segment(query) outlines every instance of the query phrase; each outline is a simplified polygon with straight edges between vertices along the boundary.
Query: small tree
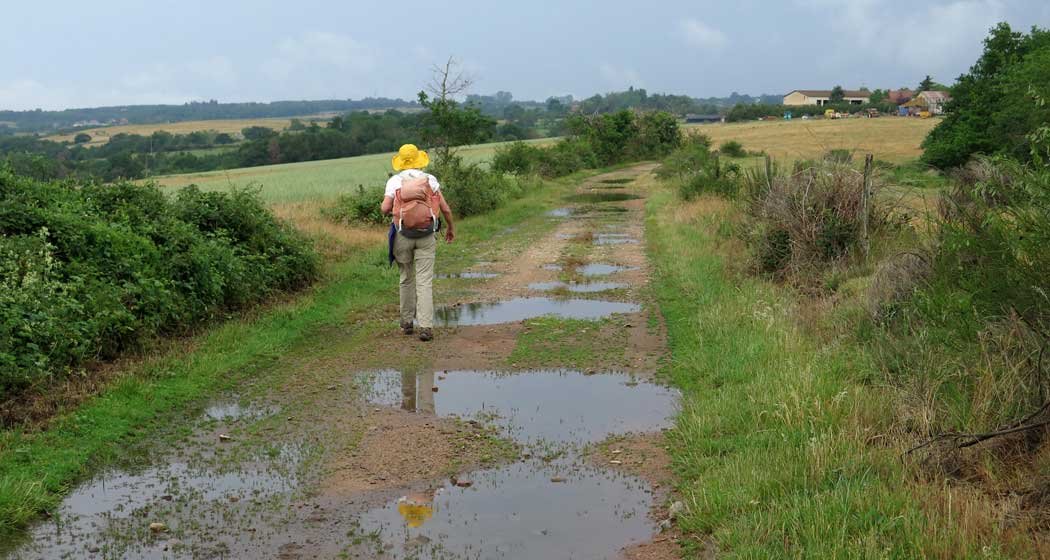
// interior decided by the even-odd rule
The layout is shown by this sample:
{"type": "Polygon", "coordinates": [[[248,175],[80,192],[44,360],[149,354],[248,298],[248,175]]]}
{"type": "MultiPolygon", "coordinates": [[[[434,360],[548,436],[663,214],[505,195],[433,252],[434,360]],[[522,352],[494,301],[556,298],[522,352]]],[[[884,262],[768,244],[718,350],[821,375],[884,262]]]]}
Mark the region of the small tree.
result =
{"type": "Polygon", "coordinates": [[[82,144],[90,142],[92,138],[89,134],[85,133],[79,133],[75,135],[73,140],[75,144],[82,144]]]}
{"type": "Polygon", "coordinates": [[[433,149],[438,163],[446,163],[451,160],[457,147],[480,142],[491,136],[496,124],[495,120],[482,114],[477,107],[461,105],[455,100],[455,96],[462,94],[473,84],[473,79],[462,72],[451,56],[443,66],[434,66],[433,76],[425,91],[418,92],[419,103],[429,111],[423,118],[420,125],[420,134],[425,144],[433,149]]]}
{"type": "Polygon", "coordinates": [[[829,102],[832,104],[841,103],[845,100],[845,94],[844,90],[841,85],[837,85],[831,90],[829,102]]]}

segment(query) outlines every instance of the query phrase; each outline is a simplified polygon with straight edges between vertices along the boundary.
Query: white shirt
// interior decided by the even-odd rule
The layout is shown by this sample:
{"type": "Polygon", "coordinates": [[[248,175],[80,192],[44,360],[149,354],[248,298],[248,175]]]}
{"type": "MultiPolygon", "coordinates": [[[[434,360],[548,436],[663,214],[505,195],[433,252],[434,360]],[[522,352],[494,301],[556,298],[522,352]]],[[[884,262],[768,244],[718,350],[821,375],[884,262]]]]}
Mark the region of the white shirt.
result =
{"type": "Polygon", "coordinates": [[[394,198],[396,191],[402,187],[404,179],[426,176],[430,187],[436,193],[440,192],[440,185],[438,181],[434,176],[417,169],[406,169],[391,177],[386,184],[385,193],[385,197],[394,198]]]}

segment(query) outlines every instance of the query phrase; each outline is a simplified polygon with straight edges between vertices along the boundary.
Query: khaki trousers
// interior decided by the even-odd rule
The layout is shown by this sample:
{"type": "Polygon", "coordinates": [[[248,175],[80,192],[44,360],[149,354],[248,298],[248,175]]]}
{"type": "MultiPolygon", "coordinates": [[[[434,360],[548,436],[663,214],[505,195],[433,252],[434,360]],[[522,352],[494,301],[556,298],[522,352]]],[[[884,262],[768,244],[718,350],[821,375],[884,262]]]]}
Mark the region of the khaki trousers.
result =
{"type": "Polygon", "coordinates": [[[435,235],[430,235],[417,239],[410,239],[397,232],[394,244],[394,257],[400,269],[400,320],[402,324],[411,324],[414,319],[420,328],[432,328],[434,311],[432,289],[437,240],[435,235]]]}

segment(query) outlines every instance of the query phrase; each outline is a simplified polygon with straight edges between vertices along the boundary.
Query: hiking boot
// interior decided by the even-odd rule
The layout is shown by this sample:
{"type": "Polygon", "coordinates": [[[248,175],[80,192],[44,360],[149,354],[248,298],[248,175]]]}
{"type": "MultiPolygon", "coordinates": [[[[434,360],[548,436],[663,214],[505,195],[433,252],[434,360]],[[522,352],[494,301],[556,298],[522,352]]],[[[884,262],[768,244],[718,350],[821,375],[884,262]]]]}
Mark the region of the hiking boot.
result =
{"type": "Polygon", "coordinates": [[[401,323],[401,329],[404,335],[412,335],[414,332],[413,323],[401,323]]]}
{"type": "Polygon", "coordinates": [[[425,342],[433,340],[433,333],[431,328],[421,328],[419,331],[419,339],[425,342]]]}

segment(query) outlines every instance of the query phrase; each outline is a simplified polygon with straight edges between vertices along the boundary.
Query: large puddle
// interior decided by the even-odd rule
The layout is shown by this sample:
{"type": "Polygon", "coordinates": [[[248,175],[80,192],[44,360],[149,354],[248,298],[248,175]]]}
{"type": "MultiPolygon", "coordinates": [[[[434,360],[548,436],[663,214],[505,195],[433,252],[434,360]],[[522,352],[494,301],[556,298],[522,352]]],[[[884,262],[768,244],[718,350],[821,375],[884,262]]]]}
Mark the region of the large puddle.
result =
{"type": "Polygon", "coordinates": [[[613,373],[589,375],[567,370],[551,370],[514,373],[459,371],[416,374],[381,371],[361,374],[366,396],[371,402],[426,413],[467,418],[492,417],[492,421],[521,443],[534,444],[541,441],[563,444],[583,444],[601,441],[614,434],[654,431],[667,426],[667,420],[673,411],[677,393],[671,389],[638,380],[630,375],[613,373]]]}
{"type": "Polygon", "coordinates": [[[554,316],[564,318],[593,320],[607,317],[615,314],[640,312],[640,306],[633,303],[579,299],[557,299],[537,297],[538,298],[517,298],[499,302],[462,304],[457,306],[439,308],[435,313],[437,324],[444,326],[453,326],[486,325],[515,322],[543,316],[554,316]]]}
{"type": "Polygon", "coordinates": [[[511,373],[459,371],[413,375],[391,371],[366,372],[358,379],[371,402],[429,414],[485,419],[496,423],[528,450],[519,463],[470,473],[467,488],[450,481],[437,481],[367,510],[354,520],[356,535],[371,535],[379,558],[615,558],[623,547],[650,539],[653,529],[648,513],[652,503],[651,489],[644,480],[588,463],[579,456],[579,445],[602,441],[612,435],[654,431],[668,427],[677,397],[675,391],[621,374],[586,375],[575,371],[554,370],[511,373]]]}
{"type": "Polygon", "coordinates": [[[568,283],[556,281],[550,282],[541,282],[529,284],[529,288],[533,290],[542,291],[566,290],[570,292],[579,293],[594,293],[626,288],[628,284],[617,282],[597,282],[575,283],[568,283]]]}

